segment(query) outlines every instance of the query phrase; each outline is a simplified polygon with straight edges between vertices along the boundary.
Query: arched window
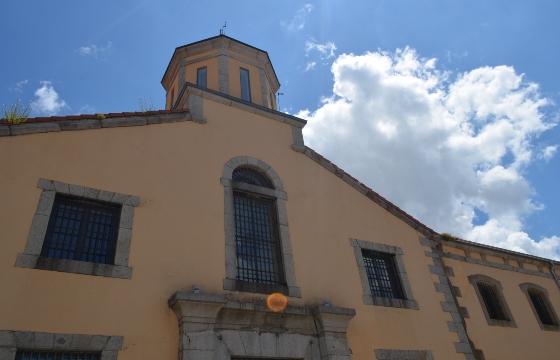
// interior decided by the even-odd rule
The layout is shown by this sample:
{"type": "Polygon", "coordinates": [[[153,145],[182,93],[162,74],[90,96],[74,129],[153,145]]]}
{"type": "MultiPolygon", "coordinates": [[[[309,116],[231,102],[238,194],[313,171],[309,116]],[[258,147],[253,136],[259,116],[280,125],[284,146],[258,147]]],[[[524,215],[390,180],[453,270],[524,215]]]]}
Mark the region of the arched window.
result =
{"type": "Polygon", "coordinates": [[[267,188],[272,189],[274,188],[272,184],[269,179],[267,179],[265,175],[254,169],[247,167],[239,167],[234,170],[232,176],[232,180],[235,181],[254,185],[267,188]]]}
{"type": "Polygon", "coordinates": [[[279,178],[275,171],[262,161],[249,157],[242,156],[231,159],[224,168],[221,183],[225,189],[224,215],[226,242],[226,276],[224,283],[224,290],[261,293],[279,292],[289,296],[300,297],[300,291],[295,282],[295,274],[287,221],[286,205],[287,195],[279,178]]]}
{"type": "Polygon", "coordinates": [[[481,295],[485,306],[487,310],[490,319],[499,320],[509,320],[506,316],[502,308],[501,302],[498,296],[497,291],[494,285],[490,283],[483,281],[478,281],[476,284],[481,295]]]}
{"type": "Polygon", "coordinates": [[[469,281],[473,286],[477,295],[488,324],[492,326],[498,326],[517,327],[502,292],[502,286],[500,282],[490,277],[483,275],[472,275],[468,277],[469,281]]]}
{"type": "Polygon", "coordinates": [[[237,280],[256,283],[274,285],[286,285],[284,278],[281,251],[278,235],[278,228],[275,198],[252,193],[237,189],[234,182],[239,182],[265,188],[273,188],[272,183],[262,174],[256,170],[245,167],[240,167],[233,171],[234,191],[234,207],[237,280]]]}
{"type": "Polygon", "coordinates": [[[530,283],[520,284],[521,291],[525,293],[538,323],[542,330],[560,331],[559,321],[555,311],[549,300],[548,290],[538,285],[530,283]]]}

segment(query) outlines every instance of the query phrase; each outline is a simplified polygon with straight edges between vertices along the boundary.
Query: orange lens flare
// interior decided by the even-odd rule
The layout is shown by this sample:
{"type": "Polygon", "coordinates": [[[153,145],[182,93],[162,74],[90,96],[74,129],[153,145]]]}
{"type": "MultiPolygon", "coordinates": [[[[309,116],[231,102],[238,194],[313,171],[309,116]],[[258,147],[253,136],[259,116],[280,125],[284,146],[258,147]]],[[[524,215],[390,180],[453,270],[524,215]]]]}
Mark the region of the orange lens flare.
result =
{"type": "Polygon", "coordinates": [[[288,302],[287,298],[283,295],[279,293],[272,293],[267,299],[267,305],[269,309],[275,312],[279,312],[285,309],[288,303],[288,302]]]}

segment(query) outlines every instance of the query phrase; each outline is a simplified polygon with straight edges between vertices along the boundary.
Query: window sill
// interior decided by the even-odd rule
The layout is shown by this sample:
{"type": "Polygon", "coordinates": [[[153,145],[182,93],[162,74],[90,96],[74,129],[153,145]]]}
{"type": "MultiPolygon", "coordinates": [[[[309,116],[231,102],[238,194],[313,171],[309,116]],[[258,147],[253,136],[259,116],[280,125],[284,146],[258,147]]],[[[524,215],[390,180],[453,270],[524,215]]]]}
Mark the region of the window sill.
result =
{"type": "Polygon", "coordinates": [[[132,275],[132,268],[127,266],[112,265],[63,259],[50,258],[34,255],[20,253],[17,257],[15,265],[17,267],[64,272],[88,275],[126,279],[130,279],[132,275]]]}
{"type": "Polygon", "coordinates": [[[541,325],[541,330],[548,331],[555,331],[560,332],[560,326],[556,325],[539,324],[541,325]]]}
{"type": "Polygon", "coordinates": [[[508,320],[503,320],[491,319],[487,318],[487,321],[488,325],[492,326],[496,326],[507,327],[517,328],[516,324],[514,321],[508,320]]]}
{"type": "Polygon", "coordinates": [[[286,296],[295,297],[301,297],[300,287],[292,287],[281,285],[273,285],[256,283],[252,282],[242,281],[234,279],[223,279],[223,289],[231,291],[254,293],[265,294],[279,293],[286,296]]]}
{"type": "Polygon", "coordinates": [[[413,300],[399,299],[380,297],[376,297],[368,295],[364,295],[363,298],[364,304],[369,305],[382,306],[389,307],[410,309],[419,310],[419,306],[417,301],[413,300]]]}

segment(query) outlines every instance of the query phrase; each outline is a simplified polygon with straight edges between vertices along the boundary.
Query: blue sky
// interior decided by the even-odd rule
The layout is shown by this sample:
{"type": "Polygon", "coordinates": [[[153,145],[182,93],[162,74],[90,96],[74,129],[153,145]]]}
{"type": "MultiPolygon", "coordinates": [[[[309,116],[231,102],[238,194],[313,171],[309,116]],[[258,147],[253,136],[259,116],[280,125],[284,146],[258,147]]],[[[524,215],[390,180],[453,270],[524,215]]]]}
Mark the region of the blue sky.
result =
{"type": "Polygon", "coordinates": [[[160,82],[175,47],[217,35],[226,20],[226,35],[268,51],[282,86],[281,110],[309,119],[305,135],[308,144],[437,231],[448,232],[468,239],[544,256],[560,258],[560,189],[560,160],[555,148],[560,141],[560,129],[554,126],[559,119],[560,89],[559,67],[560,3],[556,1],[424,1],[202,1],[4,1],[0,4],[3,51],[0,72],[0,103],[33,102],[33,116],[132,111],[139,110],[138,97],[151,99],[156,108],[164,108],[164,92],[160,82]]]}

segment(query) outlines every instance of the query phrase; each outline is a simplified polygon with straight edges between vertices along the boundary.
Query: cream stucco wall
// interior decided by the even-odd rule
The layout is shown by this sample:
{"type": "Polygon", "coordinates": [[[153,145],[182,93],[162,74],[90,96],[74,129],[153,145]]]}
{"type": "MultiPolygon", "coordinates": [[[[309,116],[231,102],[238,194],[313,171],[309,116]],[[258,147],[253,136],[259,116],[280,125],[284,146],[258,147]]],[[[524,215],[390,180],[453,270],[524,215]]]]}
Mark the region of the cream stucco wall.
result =
{"type": "Polygon", "coordinates": [[[560,358],[560,332],[541,330],[525,294],[521,290],[519,285],[528,282],[544,287],[549,293],[550,301],[555,308],[557,314],[560,309],[560,290],[553,279],[480,265],[449,259],[445,259],[446,265],[453,267],[455,277],[451,278],[453,285],[460,287],[462,296],[458,299],[460,306],[467,307],[470,317],[465,320],[470,337],[476,347],[483,350],[487,360],[523,359],[555,359],[560,358]],[[488,325],[474,288],[468,281],[468,276],[478,274],[488,276],[500,282],[503,288],[502,292],[517,326],[516,328],[488,325]]]}
{"type": "MultiPolygon", "coordinates": [[[[348,338],[354,359],[374,359],[374,349],[432,350],[436,359],[465,359],[453,348],[458,335],[448,330],[449,313],[442,311],[443,294],[435,291],[438,276],[430,273],[428,266],[433,264],[419,241],[420,234],[304,155],[292,150],[292,131],[289,125],[204,99],[205,125],[188,122],[144,126],[50,133],[0,138],[0,153],[14,155],[0,157],[0,230],[0,289],[0,329],[124,336],[124,348],[119,353],[119,360],[151,358],[172,360],[177,358],[178,334],[177,319],[167,305],[167,300],[175,291],[189,291],[197,284],[205,293],[228,294],[247,301],[263,295],[227,292],[221,288],[225,273],[224,213],[224,190],[220,183],[223,166],[231,158],[244,155],[260,159],[268,164],[279,174],[288,195],[287,209],[297,282],[303,297],[289,299],[291,305],[311,306],[329,300],[335,306],[356,309],[357,314],[349,323],[348,338]],[[129,264],[133,269],[132,279],[117,279],[14,267],[16,256],[23,251],[41,191],[36,185],[40,177],[105,190],[139,196],[141,201],[135,212],[129,264]],[[419,310],[363,305],[362,289],[350,237],[400,247],[414,296],[420,306],[419,310]]],[[[507,348],[510,334],[520,342],[526,335],[545,360],[558,343],[558,334],[540,332],[517,283],[528,281],[541,284],[555,294],[553,302],[559,303],[560,299],[549,281],[508,275],[510,279],[489,270],[488,275],[501,280],[519,329],[490,329],[477,312],[478,300],[473,302],[466,276],[488,270],[453,263],[456,284],[463,291],[462,306],[467,306],[471,314],[468,327],[476,330],[475,344],[494,358],[491,336],[504,344],[499,346],[510,359],[521,358],[507,348]],[[526,312],[526,318],[516,314],[526,312]]]]}

